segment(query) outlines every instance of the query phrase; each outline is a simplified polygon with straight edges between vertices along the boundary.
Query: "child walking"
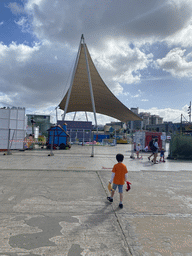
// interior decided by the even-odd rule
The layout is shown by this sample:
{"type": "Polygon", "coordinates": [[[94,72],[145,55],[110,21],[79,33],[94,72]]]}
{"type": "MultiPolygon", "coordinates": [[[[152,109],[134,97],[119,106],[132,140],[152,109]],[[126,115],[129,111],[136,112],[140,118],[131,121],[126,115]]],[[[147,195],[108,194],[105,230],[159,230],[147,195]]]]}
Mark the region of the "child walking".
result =
{"type": "Polygon", "coordinates": [[[139,156],[141,149],[141,144],[139,142],[138,145],[137,144],[136,149],[137,159],[142,159],[142,155],[141,157],[139,156]]]}
{"type": "Polygon", "coordinates": [[[164,156],[164,152],[165,152],[164,148],[162,148],[160,154],[160,160],[159,161],[165,162],[164,156]]]}
{"type": "Polygon", "coordinates": [[[117,188],[117,186],[119,191],[120,197],[120,201],[119,206],[122,210],[123,206],[123,186],[127,180],[128,176],[128,172],[126,166],[122,163],[124,159],[124,155],[120,154],[117,154],[116,157],[116,159],[118,163],[114,165],[113,169],[112,170],[111,178],[109,182],[111,184],[113,181],[111,196],[106,198],[108,201],[113,202],[113,197],[117,188]]]}

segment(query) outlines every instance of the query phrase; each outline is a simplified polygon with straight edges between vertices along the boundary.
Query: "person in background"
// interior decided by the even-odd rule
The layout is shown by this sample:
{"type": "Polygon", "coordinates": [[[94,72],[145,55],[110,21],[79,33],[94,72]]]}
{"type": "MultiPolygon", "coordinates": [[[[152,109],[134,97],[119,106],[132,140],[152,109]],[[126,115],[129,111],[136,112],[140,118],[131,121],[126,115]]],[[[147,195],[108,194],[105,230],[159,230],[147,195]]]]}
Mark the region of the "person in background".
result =
{"type": "Polygon", "coordinates": [[[160,152],[160,160],[159,161],[165,162],[164,158],[164,154],[165,150],[163,147],[160,152]]]}
{"type": "Polygon", "coordinates": [[[141,148],[141,146],[139,142],[137,146],[136,145],[136,149],[137,159],[141,158],[139,156],[141,148]]]}
{"type": "Polygon", "coordinates": [[[158,138],[156,138],[154,142],[155,151],[154,152],[154,156],[153,163],[156,164],[157,164],[157,160],[158,150],[158,138]]]}

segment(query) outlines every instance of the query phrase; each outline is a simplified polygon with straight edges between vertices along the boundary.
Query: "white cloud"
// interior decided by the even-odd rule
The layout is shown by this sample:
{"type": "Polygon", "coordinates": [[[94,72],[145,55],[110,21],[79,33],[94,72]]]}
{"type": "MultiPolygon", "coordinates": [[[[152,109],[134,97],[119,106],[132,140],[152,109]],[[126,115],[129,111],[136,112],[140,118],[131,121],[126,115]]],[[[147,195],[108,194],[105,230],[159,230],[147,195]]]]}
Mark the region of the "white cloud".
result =
{"type": "Polygon", "coordinates": [[[167,37],[165,40],[170,46],[175,45],[179,45],[183,47],[191,47],[192,45],[192,18],[187,26],[180,30],[176,33],[172,35],[167,37]]]}
{"type": "Polygon", "coordinates": [[[82,33],[86,31],[86,35],[92,43],[100,38],[100,40],[105,40],[110,37],[126,37],[132,39],[138,38],[142,40],[146,37],[158,38],[159,40],[184,28],[189,21],[191,16],[191,2],[183,0],[182,1],[164,0],[143,1],[137,0],[122,0],[120,5],[118,1],[102,0],[92,0],[88,1],[80,0],[64,0],[53,1],[51,0],[29,0],[25,6],[25,10],[32,15],[33,18],[34,32],[38,38],[45,39],[52,41],[69,42],[76,42],[82,33]]]}
{"type": "MultiPolygon", "coordinates": [[[[138,98],[142,97],[143,94],[141,90],[138,90],[137,94],[133,95],[129,94],[131,93],[127,94],[130,95],[132,99],[133,98],[138,98]]],[[[143,101],[142,99],[141,101],[143,101]]],[[[144,101],[146,101],[145,99],[144,101]]]]}
{"type": "Polygon", "coordinates": [[[15,21],[16,24],[21,27],[21,31],[27,33],[25,32],[32,33],[31,30],[31,26],[28,19],[26,17],[22,17],[17,21],[15,21]]]}
{"type": "Polygon", "coordinates": [[[0,26],[1,26],[5,23],[4,22],[5,21],[0,22],[0,26]]]}
{"type": "Polygon", "coordinates": [[[94,62],[99,72],[104,79],[106,83],[116,95],[124,93],[122,87],[119,83],[126,84],[131,84],[136,83],[140,81],[140,71],[146,68],[152,60],[153,56],[152,54],[146,54],[141,51],[137,48],[131,49],[128,41],[122,39],[114,42],[114,40],[106,41],[102,48],[98,51],[92,47],[90,51],[94,62]]]}
{"type": "Polygon", "coordinates": [[[24,12],[24,7],[22,5],[15,2],[11,2],[13,3],[9,3],[7,6],[9,9],[10,7],[11,12],[16,15],[21,14],[25,13],[24,12]]]}
{"type": "Polygon", "coordinates": [[[187,61],[187,57],[188,59],[191,55],[191,53],[186,56],[184,56],[186,50],[185,50],[178,48],[174,48],[176,49],[172,49],[163,59],[159,59],[156,61],[159,67],[168,72],[172,74],[173,76],[178,77],[192,77],[192,61],[187,61]]]}
{"type": "Polygon", "coordinates": [[[1,106],[7,106],[7,104],[10,104],[14,101],[7,95],[2,94],[4,93],[0,93],[0,102],[1,106]]]}
{"type": "Polygon", "coordinates": [[[184,119],[188,120],[188,116],[187,112],[188,106],[186,105],[182,107],[182,109],[165,108],[161,109],[161,108],[154,107],[147,109],[139,109],[139,112],[148,112],[152,115],[160,115],[158,116],[163,117],[163,121],[171,121],[177,123],[175,122],[180,122],[181,118],[181,113],[184,117],[183,116],[183,121],[184,119]]]}
{"type": "Polygon", "coordinates": [[[14,101],[16,105],[20,104],[20,106],[42,108],[53,104],[57,105],[62,98],[66,86],[66,82],[70,72],[69,67],[65,60],[71,58],[70,53],[66,47],[58,48],[57,45],[43,44],[40,45],[36,44],[32,47],[22,44],[18,45],[13,43],[8,46],[0,44],[0,61],[1,65],[0,72],[0,80],[1,92],[14,101]],[[14,93],[18,93],[18,97],[14,97],[14,93]],[[56,54],[60,58],[55,59],[56,54]]]}

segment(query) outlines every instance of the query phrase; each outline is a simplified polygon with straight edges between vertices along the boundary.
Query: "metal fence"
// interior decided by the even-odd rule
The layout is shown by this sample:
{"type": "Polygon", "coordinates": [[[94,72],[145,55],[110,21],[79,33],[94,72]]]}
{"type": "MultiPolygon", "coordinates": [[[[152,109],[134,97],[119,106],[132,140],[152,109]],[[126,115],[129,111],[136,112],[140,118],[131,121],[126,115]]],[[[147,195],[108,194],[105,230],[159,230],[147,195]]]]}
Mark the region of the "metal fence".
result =
{"type": "Polygon", "coordinates": [[[83,130],[77,129],[75,130],[71,129],[67,131],[70,136],[70,143],[74,143],[83,142],[81,143],[91,142],[92,140],[92,134],[91,130],[87,130],[81,129],[83,130]]]}

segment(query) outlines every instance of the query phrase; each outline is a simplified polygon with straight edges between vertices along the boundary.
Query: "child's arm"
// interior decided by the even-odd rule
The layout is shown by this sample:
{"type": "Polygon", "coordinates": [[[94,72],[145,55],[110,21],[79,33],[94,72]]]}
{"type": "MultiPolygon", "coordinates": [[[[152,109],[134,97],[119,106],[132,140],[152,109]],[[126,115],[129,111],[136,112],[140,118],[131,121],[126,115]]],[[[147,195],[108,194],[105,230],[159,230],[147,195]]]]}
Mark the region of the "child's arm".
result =
{"type": "Polygon", "coordinates": [[[112,171],[111,178],[109,181],[109,183],[112,183],[115,176],[115,173],[113,172],[112,171]]]}
{"type": "Polygon", "coordinates": [[[125,183],[128,179],[128,173],[126,173],[125,176],[125,183]]]}

